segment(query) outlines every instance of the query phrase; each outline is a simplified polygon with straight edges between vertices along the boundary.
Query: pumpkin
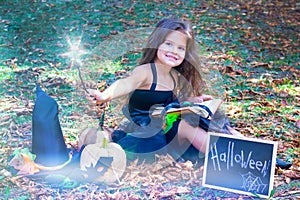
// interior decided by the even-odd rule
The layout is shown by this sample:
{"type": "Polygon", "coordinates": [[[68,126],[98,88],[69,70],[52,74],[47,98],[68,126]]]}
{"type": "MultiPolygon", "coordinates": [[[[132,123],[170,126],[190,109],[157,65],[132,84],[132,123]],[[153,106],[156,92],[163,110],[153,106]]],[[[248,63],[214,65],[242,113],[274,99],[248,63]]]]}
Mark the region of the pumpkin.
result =
{"type": "Polygon", "coordinates": [[[109,138],[109,136],[107,132],[105,131],[103,131],[99,128],[87,128],[80,134],[78,144],[78,149],[81,149],[82,146],[85,145],[97,143],[102,143],[104,138],[109,138]]]}
{"type": "Polygon", "coordinates": [[[113,183],[113,182],[117,181],[120,183],[119,179],[120,179],[124,172],[126,167],[126,156],[125,152],[119,144],[113,143],[109,143],[107,138],[104,138],[102,143],[89,144],[83,149],[80,160],[80,167],[87,179],[97,182],[113,183]]]}

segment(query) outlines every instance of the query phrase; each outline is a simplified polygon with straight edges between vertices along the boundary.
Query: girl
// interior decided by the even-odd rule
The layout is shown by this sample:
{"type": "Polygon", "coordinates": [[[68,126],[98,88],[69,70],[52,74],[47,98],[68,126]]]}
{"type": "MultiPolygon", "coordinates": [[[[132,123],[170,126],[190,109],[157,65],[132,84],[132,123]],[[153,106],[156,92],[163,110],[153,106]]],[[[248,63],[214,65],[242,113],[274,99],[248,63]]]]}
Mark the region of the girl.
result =
{"type": "Polygon", "coordinates": [[[200,61],[196,48],[191,27],[187,22],[175,19],[163,19],[157,25],[155,29],[150,36],[139,64],[128,77],[118,80],[103,92],[96,91],[91,91],[98,103],[104,103],[116,98],[130,94],[128,105],[123,111],[125,115],[131,122],[125,129],[124,132],[116,131],[112,134],[112,139],[123,147],[126,151],[145,158],[153,157],[154,154],[167,152],[178,158],[185,153],[187,148],[196,149],[201,152],[205,151],[205,146],[207,135],[205,130],[195,122],[189,122],[183,119],[175,122],[170,130],[166,134],[162,130],[163,120],[158,117],[151,117],[152,109],[157,105],[166,107],[170,104],[188,100],[194,102],[201,102],[213,98],[207,95],[201,95],[205,85],[199,72],[199,67],[200,61]],[[191,143],[193,147],[189,147],[191,143]]]}
{"type": "Polygon", "coordinates": [[[129,119],[130,123],[121,131],[114,131],[112,134],[112,140],[122,146],[126,151],[129,158],[138,156],[139,158],[152,159],[156,153],[169,153],[176,159],[188,159],[194,161],[198,159],[199,152],[205,152],[208,127],[208,122],[213,129],[223,133],[240,135],[238,132],[226,125],[228,121],[226,117],[218,113],[213,117],[220,120],[210,122],[192,114],[183,115],[173,124],[172,128],[165,133],[162,129],[164,120],[159,117],[152,117],[151,113],[157,105],[167,107],[187,100],[191,102],[200,102],[212,99],[211,96],[202,94],[205,88],[205,84],[199,72],[200,68],[200,61],[193,36],[191,26],[186,22],[175,19],[164,19],[159,22],[149,38],[141,59],[139,64],[128,77],[118,80],[103,92],[96,90],[92,91],[92,96],[96,99],[97,103],[104,103],[116,98],[126,95],[129,95],[128,105],[123,109],[125,116],[129,119]]]}

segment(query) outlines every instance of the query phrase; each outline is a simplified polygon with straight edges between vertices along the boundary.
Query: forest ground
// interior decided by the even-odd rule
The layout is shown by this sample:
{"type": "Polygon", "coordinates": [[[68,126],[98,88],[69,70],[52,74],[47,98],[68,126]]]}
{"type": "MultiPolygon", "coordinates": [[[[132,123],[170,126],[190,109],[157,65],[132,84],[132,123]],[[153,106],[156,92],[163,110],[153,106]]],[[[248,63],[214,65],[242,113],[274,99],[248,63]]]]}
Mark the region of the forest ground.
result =
{"type": "MultiPolygon", "coordinates": [[[[8,163],[14,151],[19,148],[31,148],[32,113],[35,97],[35,86],[38,81],[52,97],[58,102],[60,109],[59,117],[66,142],[69,146],[76,146],[78,134],[88,126],[98,127],[98,116],[86,100],[79,80],[76,66],[65,56],[70,50],[71,45],[80,40],[79,47],[86,50],[81,56],[77,54],[86,87],[105,87],[125,74],[137,64],[145,40],[157,21],[165,17],[177,17],[192,21],[196,41],[199,45],[199,51],[205,59],[203,74],[210,88],[210,93],[223,99],[227,114],[230,118],[233,126],[247,137],[278,141],[277,157],[294,163],[289,171],[276,168],[273,199],[296,199],[299,194],[300,163],[299,156],[300,102],[299,38],[300,4],[293,0],[285,1],[200,1],[167,2],[161,1],[89,1],[47,0],[43,1],[1,1],[0,6],[0,80],[0,115],[0,146],[0,183],[0,199],[151,199],[254,199],[255,197],[201,187],[203,168],[192,168],[187,163],[175,164],[170,158],[158,157],[158,162],[153,164],[133,165],[128,166],[120,184],[107,185],[90,183],[80,184],[69,188],[59,185],[54,187],[27,177],[11,175],[8,163]],[[153,172],[157,163],[168,167],[153,172]]],[[[104,124],[108,127],[117,127],[122,119],[113,102],[107,113],[104,124]]]]}

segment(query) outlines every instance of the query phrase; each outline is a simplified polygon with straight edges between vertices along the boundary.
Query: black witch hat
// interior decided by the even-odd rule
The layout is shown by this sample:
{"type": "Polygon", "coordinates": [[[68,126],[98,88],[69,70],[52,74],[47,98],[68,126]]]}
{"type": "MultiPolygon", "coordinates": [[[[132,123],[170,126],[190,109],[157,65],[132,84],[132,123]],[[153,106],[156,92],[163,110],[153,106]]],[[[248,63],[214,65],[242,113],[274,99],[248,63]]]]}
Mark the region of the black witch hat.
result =
{"type": "Polygon", "coordinates": [[[36,91],[36,98],[32,118],[32,151],[36,156],[35,162],[47,166],[54,166],[59,165],[65,163],[69,159],[69,155],[63,136],[58,116],[58,106],[57,102],[41,89],[41,87],[37,84],[36,91]]]}

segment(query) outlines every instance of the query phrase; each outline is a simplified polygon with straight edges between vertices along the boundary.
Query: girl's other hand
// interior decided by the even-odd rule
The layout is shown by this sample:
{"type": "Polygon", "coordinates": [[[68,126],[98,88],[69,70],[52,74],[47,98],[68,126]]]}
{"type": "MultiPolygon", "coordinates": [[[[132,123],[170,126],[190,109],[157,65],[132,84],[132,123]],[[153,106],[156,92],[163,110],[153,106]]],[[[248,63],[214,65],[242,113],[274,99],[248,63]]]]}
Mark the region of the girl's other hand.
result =
{"type": "Polygon", "coordinates": [[[202,103],[202,102],[214,99],[211,95],[206,95],[204,94],[200,96],[190,97],[186,100],[194,103],[202,103]]]}
{"type": "Polygon", "coordinates": [[[206,95],[204,94],[198,97],[203,101],[201,102],[205,101],[212,100],[215,99],[210,95],[206,95]]]}

